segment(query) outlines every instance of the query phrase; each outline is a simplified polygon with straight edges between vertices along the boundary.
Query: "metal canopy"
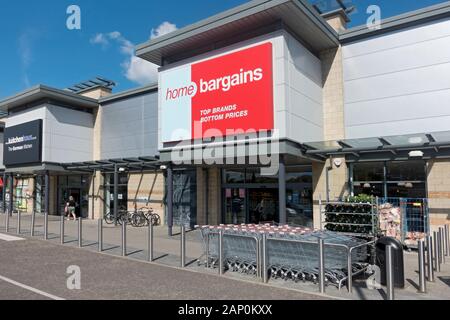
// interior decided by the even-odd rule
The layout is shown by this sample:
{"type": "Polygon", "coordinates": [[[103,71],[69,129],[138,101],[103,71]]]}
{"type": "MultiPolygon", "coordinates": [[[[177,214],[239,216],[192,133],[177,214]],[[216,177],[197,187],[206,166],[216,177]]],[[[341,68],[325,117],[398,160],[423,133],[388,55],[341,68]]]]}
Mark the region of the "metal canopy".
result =
{"type": "Polygon", "coordinates": [[[450,131],[425,133],[378,137],[374,138],[348,139],[333,141],[312,142],[304,144],[307,154],[311,155],[328,157],[333,156],[345,156],[349,162],[384,160],[406,160],[410,159],[410,151],[421,151],[423,155],[422,159],[426,160],[431,159],[450,158],[450,131]]]}
{"type": "Polygon", "coordinates": [[[64,169],[68,171],[85,172],[89,172],[100,171],[104,172],[109,171],[114,171],[117,166],[124,168],[128,171],[158,170],[160,168],[161,164],[159,157],[139,157],[137,158],[128,158],[105,160],[100,161],[84,162],[61,164],[64,169]]]}

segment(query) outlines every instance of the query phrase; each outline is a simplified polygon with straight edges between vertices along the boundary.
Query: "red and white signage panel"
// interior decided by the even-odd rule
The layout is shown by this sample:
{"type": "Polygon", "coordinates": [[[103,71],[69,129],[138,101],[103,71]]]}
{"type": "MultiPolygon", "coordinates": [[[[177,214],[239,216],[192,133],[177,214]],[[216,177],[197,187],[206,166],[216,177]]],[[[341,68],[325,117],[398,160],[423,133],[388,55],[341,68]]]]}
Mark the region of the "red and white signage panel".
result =
{"type": "Polygon", "coordinates": [[[160,73],[160,94],[162,141],[169,142],[223,136],[234,134],[233,130],[253,131],[272,130],[274,126],[273,95],[273,68],[272,43],[266,43],[205,61],[160,73]]]}

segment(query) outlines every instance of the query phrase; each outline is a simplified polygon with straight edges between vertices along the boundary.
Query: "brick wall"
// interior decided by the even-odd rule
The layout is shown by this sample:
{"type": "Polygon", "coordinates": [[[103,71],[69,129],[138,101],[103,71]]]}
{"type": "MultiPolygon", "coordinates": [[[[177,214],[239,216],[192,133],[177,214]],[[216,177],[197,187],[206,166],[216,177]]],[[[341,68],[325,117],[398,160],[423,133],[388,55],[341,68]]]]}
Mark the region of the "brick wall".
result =
{"type": "Polygon", "coordinates": [[[428,177],[428,192],[430,211],[430,222],[432,226],[441,226],[445,224],[450,224],[450,160],[435,160],[429,162],[427,175],[428,177]]]}
{"type": "Polygon", "coordinates": [[[138,210],[143,207],[148,207],[153,208],[154,212],[160,215],[163,224],[165,220],[165,215],[163,202],[164,196],[164,177],[162,172],[157,172],[153,173],[143,173],[131,174],[128,183],[128,210],[133,211],[136,206],[138,210]]]}

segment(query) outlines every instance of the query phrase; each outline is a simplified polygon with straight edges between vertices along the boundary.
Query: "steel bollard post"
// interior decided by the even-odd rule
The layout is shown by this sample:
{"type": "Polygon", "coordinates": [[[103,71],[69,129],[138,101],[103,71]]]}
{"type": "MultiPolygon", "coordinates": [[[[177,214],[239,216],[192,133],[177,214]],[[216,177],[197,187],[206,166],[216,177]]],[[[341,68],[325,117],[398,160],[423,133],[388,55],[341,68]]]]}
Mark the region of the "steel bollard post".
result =
{"type": "Polygon", "coordinates": [[[78,222],[78,247],[81,248],[83,247],[82,230],[82,228],[83,222],[82,217],[79,217],[78,222]]]}
{"type": "Polygon", "coordinates": [[[440,240],[441,246],[440,244],[441,250],[441,263],[444,264],[445,264],[445,231],[443,227],[440,227],[439,230],[440,240]]]}
{"type": "Polygon", "coordinates": [[[267,257],[268,252],[267,247],[267,234],[264,233],[262,236],[262,267],[261,265],[262,277],[263,283],[268,283],[268,269],[267,265],[268,261],[268,255],[267,257]]]}
{"type": "Polygon", "coordinates": [[[19,209],[17,212],[17,224],[16,231],[17,235],[20,235],[21,233],[21,213],[19,209]]]}
{"type": "Polygon", "coordinates": [[[99,218],[101,219],[98,219],[98,252],[103,252],[103,219],[99,218]]]}
{"type": "Polygon", "coordinates": [[[45,212],[44,215],[44,240],[48,240],[48,212],[45,212]]]}
{"type": "Polygon", "coordinates": [[[393,260],[393,253],[392,246],[388,245],[387,247],[386,245],[386,268],[387,288],[387,299],[390,300],[395,300],[394,287],[394,283],[393,260]]]}
{"type": "Polygon", "coordinates": [[[348,291],[351,295],[353,291],[353,269],[352,256],[352,252],[350,248],[348,248],[347,255],[348,253],[347,262],[347,281],[348,291]]]}
{"type": "Polygon", "coordinates": [[[437,231],[437,259],[439,268],[439,272],[441,270],[442,258],[442,248],[441,243],[442,245],[441,239],[441,235],[440,231],[437,231]]]}
{"type": "Polygon", "coordinates": [[[434,282],[434,276],[433,257],[433,243],[431,235],[426,237],[427,258],[427,267],[428,281],[430,282],[434,282]]]}
{"type": "Polygon", "coordinates": [[[426,287],[425,266],[425,245],[424,240],[420,240],[418,244],[419,244],[418,252],[419,260],[419,292],[422,293],[426,293],[426,287]]]}
{"type": "Polygon", "coordinates": [[[210,241],[210,237],[208,233],[206,240],[206,268],[209,268],[209,251],[210,245],[209,247],[210,241]]]}
{"type": "Polygon", "coordinates": [[[32,237],[34,237],[35,233],[34,231],[35,227],[35,218],[36,214],[34,209],[32,212],[31,220],[30,233],[31,238],[32,237]]]}
{"type": "Polygon", "coordinates": [[[437,232],[433,232],[433,242],[434,264],[434,268],[435,272],[440,272],[440,268],[438,250],[438,237],[437,232]]]}
{"type": "Polygon", "coordinates": [[[221,229],[219,232],[219,239],[218,237],[219,244],[218,249],[219,247],[219,267],[218,265],[219,271],[219,275],[223,275],[224,272],[223,267],[224,262],[223,255],[223,241],[224,231],[221,229]]]}
{"type": "Polygon", "coordinates": [[[181,268],[185,268],[186,264],[185,260],[186,258],[186,230],[185,225],[181,225],[181,258],[180,265],[181,263],[181,268]]]}
{"type": "Polygon", "coordinates": [[[127,221],[124,219],[122,223],[122,255],[124,258],[127,254],[126,246],[126,227],[127,221]]]}
{"type": "Polygon", "coordinates": [[[65,216],[63,215],[61,215],[60,220],[60,244],[64,245],[63,244],[65,243],[65,216]]]}
{"type": "Polygon", "coordinates": [[[324,252],[324,239],[320,238],[319,241],[319,289],[320,293],[325,293],[325,266],[324,262],[325,257],[324,252]]]}
{"type": "Polygon", "coordinates": [[[147,241],[148,247],[148,261],[153,262],[154,260],[154,234],[153,236],[154,231],[153,227],[153,223],[150,218],[148,228],[148,243],[147,241]]]}
{"type": "Polygon", "coordinates": [[[445,227],[445,255],[446,253],[447,257],[450,257],[450,245],[449,230],[450,228],[448,224],[446,224],[445,227]]]}
{"type": "Polygon", "coordinates": [[[9,209],[7,209],[6,212],[5,230],[6,233],[10,232],[9,231],[9,220],[10,218],[9,213],[9,209]]]}

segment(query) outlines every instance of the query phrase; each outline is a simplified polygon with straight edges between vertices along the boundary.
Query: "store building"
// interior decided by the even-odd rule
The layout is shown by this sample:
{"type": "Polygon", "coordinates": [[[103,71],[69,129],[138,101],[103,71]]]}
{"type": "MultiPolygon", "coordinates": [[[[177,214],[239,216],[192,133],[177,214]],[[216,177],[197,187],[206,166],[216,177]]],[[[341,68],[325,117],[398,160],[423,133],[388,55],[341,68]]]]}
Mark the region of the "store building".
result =
{"type": "Polygon", "coordinates": [[[71,195],[77,203],[77,215],[86,218],[100,218],[104,213],[114,210],[115,200],[117,209],[133,210],[145,207],[150,207],[163,216],[163,175],[158,166],[157,135],[157,86],[151,86],[112,95],[113,82],[102,79],[94,79],[65,90],[61,90],[42,86],[38,86],[0,102],[0,108],[8,115],[3,119],[4,123],[2,158],[3,169],[2,190],[3,209],[40,212],[47,212],[51,215],[60,215],[64,210],[65,204],[71,195]],[[114,194],[115,184],[118,189],[114,194]]]}
{"type": "Polygon", "coordinates": [[[176,169],[189,167],[196,172],[197,223],[243,223],[269,221],[320,226],[319,199],[339,199],[352,194],[367,193],[382,197],[427,198],[432,225],[448,224],[450,209],[450,153],[450,112],[446,105],[450,97],[450,3],[444,3],[383,21],[379,30],[362,27],[347,29],[347,7],[323,14],[304,0],[287,0],[281,1],[255,0],[159,38],[151,40],[137,47],[137,56],[161,66],[159,80],[159,149],[162,161],[176,169]],[[273,163],[279,164],[279,171],[271,176],[260,174],[268,153],[273,163]],[[260,145],[268,142],[271,152],[267,153],[260,145]]]}
{"type": "Polygon", "coordinates": [[[7,113],[0,128],[4,144],[2,183],[4,206],[60,214],[67,196],[74,195],[80,203],[79,213],[85,217],[97,218],[114,209],[152,206],[169,226],[180,224],[258,223],[268,221],[320,227],[319,200],[338,199],[354,194],[367,193],[383,198],[426,199],[431,225],[442,225],[450,220],[450,110],[446,105],[450,98],[450,2],[445,3],[382,21],[381,29],[370,30],[365,26],[347,29],[349,7],[325,12],[303,0],[255,0],[140,45],[136,49],[137,56],[160,66],[159,84],[112,95],[112,81],[96,80],[63,90],[39,86],[0,102],[0,109],[7,113]],[[31,148],[14,150],[19,137],[32,137],[31,148]]]}

